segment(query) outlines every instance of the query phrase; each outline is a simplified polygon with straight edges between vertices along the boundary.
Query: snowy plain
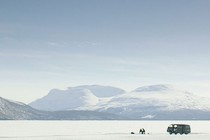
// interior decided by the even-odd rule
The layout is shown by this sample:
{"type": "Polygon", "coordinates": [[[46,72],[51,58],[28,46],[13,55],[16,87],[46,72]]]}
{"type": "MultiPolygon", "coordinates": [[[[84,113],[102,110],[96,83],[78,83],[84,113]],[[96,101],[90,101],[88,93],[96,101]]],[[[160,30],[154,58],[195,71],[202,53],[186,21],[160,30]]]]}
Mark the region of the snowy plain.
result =
{"type": "Polygon", "coordinates": [[[155,140],[210,140],[210,121],[0,121],[0,125],[1,129],[0,132],[0,140],[155,140]],[[187,124],[191,125],[191,129],[192,133],[187,135],[170,135],[166,132],[167,126],[172,123],[178,123],[187,124]],[[145,128],[147,134],[143,135],[138,133],[140,128],[145,128]],[[136,134],[131,134],[132,131],[136,134]]]}

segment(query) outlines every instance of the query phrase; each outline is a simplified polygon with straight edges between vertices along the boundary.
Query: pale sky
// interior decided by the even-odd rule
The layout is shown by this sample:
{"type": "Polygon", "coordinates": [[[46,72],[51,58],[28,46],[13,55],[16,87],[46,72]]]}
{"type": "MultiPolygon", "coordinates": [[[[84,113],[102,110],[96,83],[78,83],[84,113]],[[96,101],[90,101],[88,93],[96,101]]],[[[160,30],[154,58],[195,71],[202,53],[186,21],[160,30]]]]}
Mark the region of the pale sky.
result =
{"type": "Polygon", "coordinates": [[[180,86],[198,95],[210,97],[210,0],[0,0],[0,95],[1,97],[28,103],[47,94],[52,88],[64,88],[72,86],[97,84],[115,86],[129,91],[141,86],[156,84],[168,84],[180,86]]]}

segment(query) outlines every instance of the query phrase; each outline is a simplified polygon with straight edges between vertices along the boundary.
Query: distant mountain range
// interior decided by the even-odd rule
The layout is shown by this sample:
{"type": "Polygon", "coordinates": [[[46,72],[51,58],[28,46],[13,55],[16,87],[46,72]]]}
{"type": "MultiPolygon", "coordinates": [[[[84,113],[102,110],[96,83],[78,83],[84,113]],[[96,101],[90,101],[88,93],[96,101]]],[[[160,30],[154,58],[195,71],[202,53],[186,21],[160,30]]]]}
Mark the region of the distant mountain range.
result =
{"type": "Polygon", "coordinates": [[[100,112],[92,111],[41,111],[33,108],[25,104],[18,102],[8,100],[0,97],[0,120],[118,120],[123,119],[122,117],[114,114],[100,112]]]}
{"type": "Polygon", "coordinates": [[[86,86],[82,86],[72,87],[65,90],[61,90],[55,89],[51,90],[48,95],[29,104],[32,107],[40,110],[51,111],[70,110],[102,112],[105,113],[109,113],[117,115],[127,119],[159,119],[163,120],[182,119],[210,119],[210,99],[197,96],[191,93],[169,85],[155,85],[140,87],[130,92],[127,92],[121,89],[115,87],[95,85],[86,86]]]}
{"type": "Polygon", "coordinates": [[[175,120],[210,120],[210,99],[197,96],[192,93],[188,92],[172,86],[166,85],[155,85],[140,87],[130,92],[127,92],[119,88],[107,86],[93,85],[85,85],[83,86],[71,87],[65,90],[54,89],[50,91],[48,95],[34,101],[28,105],[22,103],[0,98],[0,119],[3,120],[175,120]]]}

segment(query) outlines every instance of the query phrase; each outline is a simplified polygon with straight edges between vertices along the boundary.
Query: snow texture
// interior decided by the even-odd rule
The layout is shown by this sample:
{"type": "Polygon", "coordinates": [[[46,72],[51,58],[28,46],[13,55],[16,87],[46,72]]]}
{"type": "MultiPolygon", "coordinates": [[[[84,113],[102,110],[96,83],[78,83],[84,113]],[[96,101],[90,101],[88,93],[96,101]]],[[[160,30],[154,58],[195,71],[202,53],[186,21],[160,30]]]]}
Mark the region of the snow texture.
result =
{"type": "Polygon", "coordinates": [[[209,140],[210,134],[210,121],[1,121],[0,124],[1,128],[0,137],[1,140],[52,140],[107,140],[140,140],[138,139],[145,140],[184,140],[209,140]],[[166,132],[168,126],[173,123],[189,124],[191,127],[191,133],[187,135],[173,134],[171,135],[166,132]],[[145,135],[139,134],[139,129],[143,128],[147,131],[145,135]],[[136,134],[131,134],[132,131],[136,134]]]}

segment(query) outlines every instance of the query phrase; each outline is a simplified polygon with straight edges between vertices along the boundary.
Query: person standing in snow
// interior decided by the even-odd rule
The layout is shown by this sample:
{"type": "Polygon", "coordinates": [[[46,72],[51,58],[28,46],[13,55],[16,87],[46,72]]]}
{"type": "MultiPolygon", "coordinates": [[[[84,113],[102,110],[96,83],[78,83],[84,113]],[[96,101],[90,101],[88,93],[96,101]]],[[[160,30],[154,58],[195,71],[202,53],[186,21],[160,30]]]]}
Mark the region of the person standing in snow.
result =
{"type": "Polygon", "coordinates": [[[142,128],[142,134],[145,134],[145,130],[146,129],[142,128]]]}

